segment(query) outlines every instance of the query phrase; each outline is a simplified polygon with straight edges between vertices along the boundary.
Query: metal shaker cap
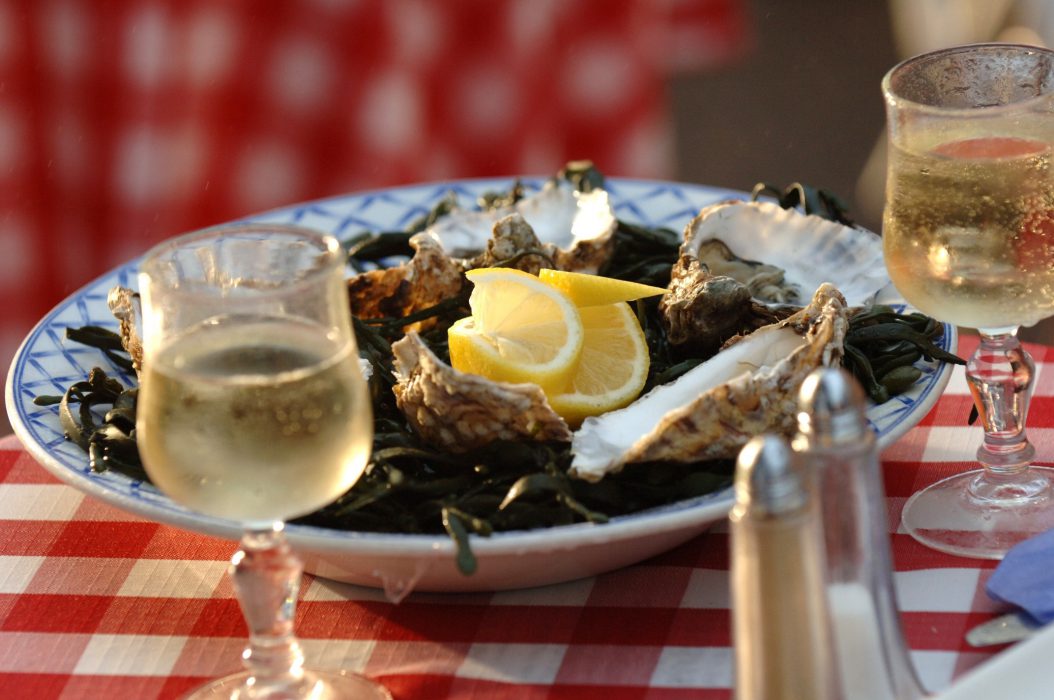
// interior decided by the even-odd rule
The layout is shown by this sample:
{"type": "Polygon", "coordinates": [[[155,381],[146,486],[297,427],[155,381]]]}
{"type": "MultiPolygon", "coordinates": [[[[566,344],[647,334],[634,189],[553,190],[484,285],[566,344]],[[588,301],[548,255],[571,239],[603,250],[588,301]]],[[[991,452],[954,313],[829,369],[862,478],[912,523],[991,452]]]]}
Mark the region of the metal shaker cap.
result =
{"type": "Polygon", "coordinates": [[[863,390],[853,376],[841,368],[822,368],[814,371],[805,379],[799,392],[798,431],[817,445],[834,445],[858,442],[872,435],[866,420],[866,399],[863,390]]]}
{"type": "Polygon", "coordinates": [[[791,449],[787,441],[780,436],[765,434],[753,438],[743,447],[738,456],[734,487],[737,511],[748,512],[753,516],[775,516],[800,510],[806,505],[807,497],[803,471],[796,454],[791,449]]]}

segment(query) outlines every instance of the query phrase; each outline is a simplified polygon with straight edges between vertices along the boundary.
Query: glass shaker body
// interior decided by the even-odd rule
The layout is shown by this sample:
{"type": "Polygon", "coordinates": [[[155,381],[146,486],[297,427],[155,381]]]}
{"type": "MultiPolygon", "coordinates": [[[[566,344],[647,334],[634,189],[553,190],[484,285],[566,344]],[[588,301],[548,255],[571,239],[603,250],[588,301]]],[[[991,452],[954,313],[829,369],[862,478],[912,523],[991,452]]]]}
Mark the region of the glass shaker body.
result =
{"type": "Polygon", "coordinates": [[[868,700],[916,700],[926,695],[919,682],[904,639],[895,595],[886,503],[875,436],[866,419],[864,394],[853,377],[838,369],[825,369],[814,372],[804,383],[800,395],[799,431],[792,442],[793,449],[804,457],[813,477],[819,500],[825,544],[826,580],[832,628],[846,697],[868,700]]]}

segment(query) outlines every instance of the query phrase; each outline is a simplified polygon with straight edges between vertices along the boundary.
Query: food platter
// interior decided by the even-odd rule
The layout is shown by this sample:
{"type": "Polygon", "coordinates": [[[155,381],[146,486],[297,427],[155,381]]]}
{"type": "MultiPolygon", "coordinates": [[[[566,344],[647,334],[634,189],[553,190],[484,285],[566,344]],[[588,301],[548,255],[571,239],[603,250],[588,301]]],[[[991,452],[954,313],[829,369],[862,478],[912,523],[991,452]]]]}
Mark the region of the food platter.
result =
{"type": "MultiPolygon", "coordinates": [[[[680,545],[726,517],[733,499],[730,488],[712,494],[617,518],[603,525],[585,523],[538,530],[496,533],[488,538],[473,537],[472,546],[479,564],[476,573],[466,576],[456,569],[454,544],[445,536],[350,532],[293,524],[287,527],[288,537],[305,561],[308,572],[342,581],[381,587],[395,598],[410,590],[437,591],[501,590],[562,582],[626,566],[680,545]]],[[[35,406],[34,396],[61,394],[70,384],[84,378],[93,366],[112,367],[100,351],[66,340],[65,329],[89,325],[118,328],[106,304],[107,292],[116,285],[136,287],[137,261],[129,261],[78,290],[48,313],[26,337],[12,364],[6,387],[7,408],[13,428],[30,453],[56,477],[89,495],[144,518],[211,535],[237,540],[240,533],[235,522],[200,515],[177,505],[149,485],[114,473],[92,473],[84,451],[64,438],[55,406],[35,406]]],[[[363,231],[399,230],[428,212],[435,203],[453,193],[466,206],[483,193],[510,188],[513,177],[433,183],[352,194],[280,209],[255,216],[254,220],[297,224],[324,230],[344,239],[363,231]]],[[[690,184],[610,178],[606,183],[617,218],[635,223],[681,230],[701,208],[723,199],[744,197],[743,193],[690,184]]],[[[949,365],[921,363],[922,375],[909,391],[867,411],[881,446],[891,444],[921,419],[936,401],[952,373],[949,365]]],[[[955,328],[946,326],[940,347],[955,352],[955,328]]],[[[880,300],[896,305],[895,293],[891,286],[880,293],[880,300]]],[[[527,187],[540,187],[544,178],[520,178],[527,187]]],[[[127,385],[135,380],[114,368],[114,376],[127,385]]]]}

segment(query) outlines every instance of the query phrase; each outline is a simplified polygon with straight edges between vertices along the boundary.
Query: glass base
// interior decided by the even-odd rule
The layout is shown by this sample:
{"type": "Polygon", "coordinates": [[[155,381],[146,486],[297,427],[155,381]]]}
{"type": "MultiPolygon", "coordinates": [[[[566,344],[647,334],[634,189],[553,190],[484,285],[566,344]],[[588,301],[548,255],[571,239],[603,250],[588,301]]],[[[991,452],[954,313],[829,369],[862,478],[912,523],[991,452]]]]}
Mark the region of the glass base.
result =
{"type": "Polygon", "coordinates": [[[988,559],[1001,559],[1009,549],[1022,541],[1054,527],[1054,468],[1029,467],[1024,473],[1002,480],[983,470],[973,470],[940,481],[914,494],[906,503],[902,515],[902,524],[912,537],[928,547],[959,556],[988,559]]]}
{"type": "Polygon", "coordinates": [[[253,692],[253,688],[246,684],[252,676],[249,672],[242,672],[217,679],[193,691],[184,697],[188,700],[226,699],[238,700],[392,700],[392,695],[388,690],[378,683],[358,674],[342,672],[337,673],[305,672],[304,682],[274,692],[263,694],[253,692]]]}

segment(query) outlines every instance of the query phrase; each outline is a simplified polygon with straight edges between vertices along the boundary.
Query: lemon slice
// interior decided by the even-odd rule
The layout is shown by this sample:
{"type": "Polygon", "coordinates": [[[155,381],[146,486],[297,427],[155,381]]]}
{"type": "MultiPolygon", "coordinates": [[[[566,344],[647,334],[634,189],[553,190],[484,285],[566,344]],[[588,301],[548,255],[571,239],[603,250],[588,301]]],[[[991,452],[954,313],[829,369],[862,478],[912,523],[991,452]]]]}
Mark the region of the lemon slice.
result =
{"type": "Polygon", "coordinates": [[[584,331],[584,341],[576,370],[564,392],[546,392],[551,407],[572,426],[577,426],[586,417],[600,414],[626,406],[637,398],[647,379],[650,362],[647,344],[636,316],[627,302],[586,307],[579,310],[584,331]]]}
{"type": "Polygon", "coordinates": [[[536,276],[517,270],[502,268],[481,268],[465,273],[475,286],[468,301],[473,314],[453,324],[447,332],[451,365],[457,370],[481,375],[497,381],[538,384],[546,391],[566,386],[575,371],[583,343],[583,329],[579,311],[564,294],[540,281],[536,276]]]}
{"type": "Polygon", "coordinates": [[[542,269],[539,273],[539,279],[564,293],[579,307],[587,307],[629,301],[664,294],[666,289],[649,285],[589,274],[570,272],[548,269],[542,269]]]}

